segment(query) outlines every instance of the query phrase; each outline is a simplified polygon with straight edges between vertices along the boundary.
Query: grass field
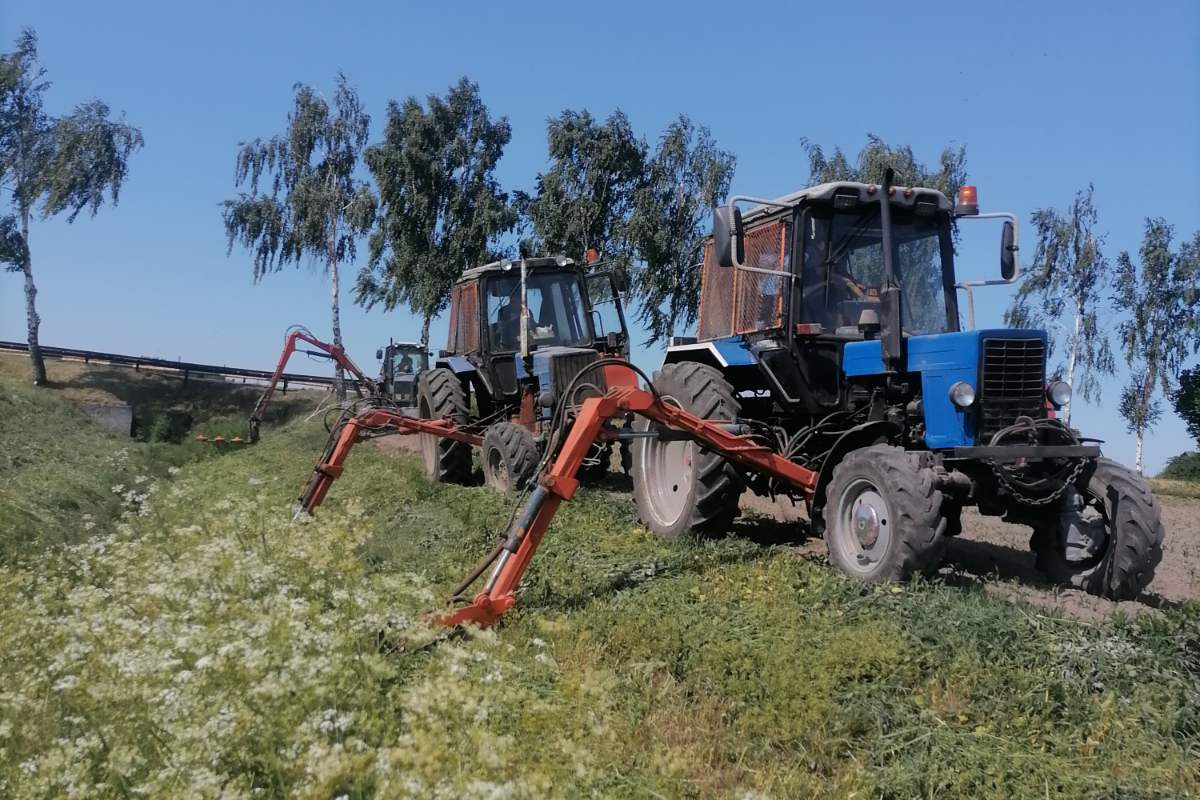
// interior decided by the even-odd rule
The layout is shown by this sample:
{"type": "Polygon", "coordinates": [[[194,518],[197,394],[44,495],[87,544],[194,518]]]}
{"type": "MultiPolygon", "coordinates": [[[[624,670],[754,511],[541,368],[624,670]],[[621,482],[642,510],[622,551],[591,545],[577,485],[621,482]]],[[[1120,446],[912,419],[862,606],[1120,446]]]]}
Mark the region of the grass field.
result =
{"type": "Polygon", "coordinates": [[[494,631],[446,635],[420,621],[495,538],[511,508],[487,489],[429,485],[412,458],[361,446],[316,520],[293,526],[288,511],[326,435],[318,421],[295,420],[253,447],[217,459],[127,444],[135,496],[112,492],[109,473],[66,452],[111,453],[116,441],[78,422],[59,393],[26,391],[0,372],[6,452],[33,433],[49,441],[33,462],[4,465],[4,478],[30,492],[39,475],[81,491],[75,512],[92,514],[93,529],[47,537],[0,566],[0,797],[735,797],[989,797],[1174,798],[1200,795],[1200,608],[1193,604],[1090,625],[939,582],[878,588],[856,584],[820,563],[739,537],[707,542],[663,543],[636,524],[630,503],[610,493],[585,491],[559,514],[506,622],[494,631]]]}

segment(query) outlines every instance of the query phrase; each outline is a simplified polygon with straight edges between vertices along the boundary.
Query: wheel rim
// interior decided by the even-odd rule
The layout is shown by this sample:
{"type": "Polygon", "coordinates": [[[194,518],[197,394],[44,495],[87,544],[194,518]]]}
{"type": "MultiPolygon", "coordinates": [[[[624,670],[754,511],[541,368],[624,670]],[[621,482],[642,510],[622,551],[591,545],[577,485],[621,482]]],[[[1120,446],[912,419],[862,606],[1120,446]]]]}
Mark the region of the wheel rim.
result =
{"type": "Polygon", "coordinates": [[[491,484],[500,491],[508,491],[509,485],[507,465],[503,454],[499,447],[491,447],[487,454],[486,462],[491,484]]]}
{"type": "Polygon", "coordinates": [[[849,569],[864,574],[872,573],[891,548],[893,521],[889,505],[877,487],[868,479],[857,479],[850,484],[839,500],[837,515],[837,524],[834,529],[834,543],[843,556],[843,561],[849,569]]]}
{"type": "MultiPolygon", "coordinates": [[[[428,475],[436,478],[438,467],[438,437],[431,434],[419,433],[422,457],[428,475]]],[[[422,398],[419,403],[419,416],[423,419],[429,420],[431,416],[429,404],[426,399],[422,398]]]]}
{"type": "MultiPolygon", "coordinates": [[[[694,473],[695,445],[689,441],[664,442],[651,438],[643,439],[640,468],[650,512],[658,524],[668,527],[677,523],[691,506],[690,496],[694,473]]],[[[676,406],[680,405],[672,398],[664,396],[663,400],[676,406]]]]}
{"type": "Polygon", "coordinates": [[[1085,567],[1099,562],[1105,554],[1109,537],[1109,526],[1108,511],[1104,501],[1090,491],[1080,492],[1069,488],[1064,494],[1059,513],[1059,549],[1064,559],[1074,565],[1085,567]]]}

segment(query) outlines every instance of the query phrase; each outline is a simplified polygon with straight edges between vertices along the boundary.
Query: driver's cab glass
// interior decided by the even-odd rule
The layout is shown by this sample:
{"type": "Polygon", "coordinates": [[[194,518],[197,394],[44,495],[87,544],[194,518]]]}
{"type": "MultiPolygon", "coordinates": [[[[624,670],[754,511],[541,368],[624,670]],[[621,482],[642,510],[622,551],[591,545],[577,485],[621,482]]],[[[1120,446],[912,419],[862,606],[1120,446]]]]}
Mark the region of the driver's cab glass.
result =
{"type": "MultiPolygon", "coordinates": [[[[860,337],[858,324],[864,310],[878,310],[885,282],[880,215],[876,206],[855,213],[835,213],[825,210],[809,209],[802,217],[802,238],[804,253],[799,322],[820,323],[825,330],[841,336],[860,337]]],[[[904,334],[916,335],[948,331],[941,257],[941,236],[946,235],[935,218],[918,216],[893,208],[894,267],[901,290],[904,334]]]]}
{"type": "Polygon", "coordinates": [[[592,307],[592,315],[596,336],[601,339],[610,333],[623,334],[623,321],[615,290],[610,275],[605,273],[588,276],[587,281],[588,294],[592,307]]]}
{"type": "MultiPolygon", "coordinates": [[[[530,349],[558,345],[572,346],[590,344],[590,329],[586,321],[583,300],[578,282],[572,273],[529,273],[526,280],[527,309],[524,317],[530,349]]],[[[500,276],[490,280],[487,296],[487,317],[489,341],[494,351],[516,351],[520,348],[521,325],[521,281],[519,273],[500,276]]]]}
{"type": "Polygon", "coordinates": [[[415,364],[411,353],[404,352],[394,355],[394,370],[395,374],[400,375],[412,374],[415,370],[415,364]]]}

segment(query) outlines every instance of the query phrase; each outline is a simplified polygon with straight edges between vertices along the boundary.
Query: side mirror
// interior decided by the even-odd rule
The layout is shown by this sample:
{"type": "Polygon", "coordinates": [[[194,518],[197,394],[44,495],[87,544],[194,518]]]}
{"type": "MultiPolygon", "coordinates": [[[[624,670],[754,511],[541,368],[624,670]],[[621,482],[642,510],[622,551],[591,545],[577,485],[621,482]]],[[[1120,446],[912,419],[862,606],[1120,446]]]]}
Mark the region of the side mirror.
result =
{"type": "Polygon", "coordinates": [[[1000,266],[1002,278],[1007,281],[1013,280],[1017,273],[1017,248],[1014,243],[1014,237],[1015,233],[1013,224],[1009,221],[1005,221],[1003,226],[1001,247],[1000,266]]]}
{"type": "Polygon", "coordinates": [[[628,275],[622,270],[612,273],[612,283],[613,287],[618,293],[623,295],[629,291],[628,275]]]}
{"type": "Polygon", "coordinates": [[[713,208],[713,227],[714,257],[719,266],[728,268],[739,266],[743,263],[745,257],[744,230],[741,212],[733,204],[713,208]]]}
{"type": "Polygon", "coordinates": [[[375,356],[377,360],[382,360],[383,358],[383,348],[382,350],[381,348],[376,350],[376,352],[375,356]]]}

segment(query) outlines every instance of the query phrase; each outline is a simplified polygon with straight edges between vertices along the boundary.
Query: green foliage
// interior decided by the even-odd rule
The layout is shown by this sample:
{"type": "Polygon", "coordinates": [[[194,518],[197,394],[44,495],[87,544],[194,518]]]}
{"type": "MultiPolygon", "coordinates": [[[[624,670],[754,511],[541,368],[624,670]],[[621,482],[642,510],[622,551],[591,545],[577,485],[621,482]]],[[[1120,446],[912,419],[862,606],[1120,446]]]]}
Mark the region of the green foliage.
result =
{"type": "Polygon", "coordinates": [[[1176,251],[1171,250],[1174,230],[1163,218],[1147,219],[1138,264],[1124,251],[1119,255],[1115,279],[1115,302],[1128,313],[1118,327],[1118,338],[1131,372],[1118,409],[1138,441],[1138,470],[1144,434],[1151,430],[1161,413],[1158,396],[1171,397],[1173,382],[1189,352],[1200,352],[1200,231],[1176,251]]]}
{"type": "Polygon", "coordinates": [[[236,159],[235,186],[248,185],[249,191],[222,205],[229,252],[237,242],[253,253],[253,274],[255,281],[287,264],[299,264],[306,255],[317,256],[329,269],[355,256],[356,238],[366,232],[374,218],[375,201],[366,184],[355,180],[355,171],[368,136],[370,118],[344,75],[339,75],[332,105],[309,86],[296,83],[293,109],[289,114],[286,134],[242,143],[236,159]]]}
{"type": "Polygon", "coordinates": [[[736,162],[733,154],[719,149],[707,127],[694,125],[688,117],[682,115],[668,126],[647,166],[646,182],[635,192],[630,234],[642,263],[637,274],[635,290],[641,302],[640,317],[649,332],[646,345],[670,338],[678,328],[695,323],[699,308],[703,247],[712,207],[728,193],[736,162]]]}
{"type": "Polygon", "coordinates": [[[365,161],[375,179],[380,194],[380,214],[370,239],[370,266],[359,273],[356,291],[357,301],[369,308],[379,302],[389,311],[402,302],[424,317],[422,340],[427,345],[429,321],[447,305],[451,287],[463,270],[486,262],[496,237],[514,228],[516,215],[494,177],[494,170],[512,134],[506,117],[492,120],[475,83],[463,78],[443,97],[429,95],[425,109],[416,98],[390,103],[382,141],[366,150],[365,161]]]}
{"type": "MultiPolygon", "coordinates": [[[[254,281],[290,263],[298,266],[307,255],[320,259],[330,277],[332,337],[334,346],[341,347],[339,263],[355,258],[356,240],[370,228],[376,212],[376,200],[369,187],[354,176],[368,137],[370,118],[345,76],[339,73],[332,105],[310,87],[296,83],[294,103],[285,134],[241,144],[236,162],[235,186],[248,185],[249,191],[223,203],[223,218],[229,253],[236,242],[252,252],[254,281]],[[265,177],[270,185],[260,193],[260,181],[265,177]]],[[[344,398],[343,371],[339,365],[335,370],[337,397],[344,398]]]]}
{"type": "Polygon", "coordinates": [[[1056,344],[1064,351],[1064,359],[1054,371],[1056,376],[1071,382],[1084,400],[1099,401],[1101,393],[1101,377],[1113,374],[1115,366],[1106,329],[1099,322],[1099,306],[1111,278],[1112,267],[1103,253],[1104,238],[1096,232],[1098,214],[1093,203],[1093,188],[1090,184],[1086,190],[1079,191],[1069,209],[1064,214],[1048,207],[1035,211],[1031,218],[1037,241],[1034,257],[1005,316],[1005,323],[1013,327],[1047,329],[1052,354],[1056,344]],[[1080,372],[1078,382],[1075,377],[1077,368],[1080,372]]]}
{"type": "Polygon", "coordinates": [[[886,169],[891,166],[895,171],[896,185],[936,188],[953,201],[959,188],[966,180],[966,146],[947,147],[942,151],[937,168],[930,168],[916,159],[910,145],[892,147],[876,134],[868,134],[867,143],[859,152],[853,164],[838,146],[829,156],[821,146],[806,139],[801,139],[801,144],[808,157],[811,182],[854,181],[881,184],[886,169]]]}
{"type": "Polygon", "coordinates": [[[45,113],[43,97],[50,85],[38,60],[36,35],[27,28],[18,38],[13,52],[0,55],[0,187],[7,196],[8,213],[0,215],[0,260],[8,271],[22,271],[25,279],[27,330],[34,384],[45,382],[45,367],[38,346],[39,317],[36,310],[29,229],[30,217],[40,202],[42,219],[65,212],[70,223],[86,208],[94,217],[106,198],[116,205],[132,154],[143,147],[142,131],[120,119],[110,119],[110,108],[99,100],[81,104],[69,115],[56,119],[45,113]]]}
{"type": "Polygon", "coordinates": [[[1196,441],[1200,447],[1200,367],[1194,367],[1182,372],[1179,377],[1178,385],[1172,397],[1172,401],[1176,412],[1185,422],[1189,433],[1196,441]]]}
{"type": "Polygon", "coordinates": [[[636,194],[645,181],[647,145],[635,135],[626,115],[618,109],[601,124],[587,111],[566,110],[548,121],[547,134],[550,168],[537,177],[535,196],[518,195],[518,202],[532,227],[532,237],[521,244],[523,252],[543,254],[562,253],[581,262],[588,248],[593,248],[602,256],[606,265],[620,271],[629,270],[635,251],[628,229],[636,194]]]}
{"type": "Polygon", "coordinates": [[[1200,452],[1194,451],[1177,454],[1169,459],[1164,469],[1157,477],[1167,479],[1189,481],[1200,481],[1200,452]]]}
{"type": "Polygon", "coordinates": [[[121,186],[127,174],[129,157],[145,144],[140,130],[121,120],[109,120],[110,108],[99,100],[78,106],[70,115],[57,119],[53,129],[54,153],[43,175],[45,196],[43,217],[66,211],[71,223],[85,207],[94,216],[104,202],[106,190],[113,205],[117,203],[121,186]]]}
{"type": "MultiPolygon", "coordinates": [[[[73,371],[53,362],[51,392],[36,391],[23,385],[18,376],[27,368],[22,359],[1,358],[0,369],[0,564],[12,562],[13,558],[38,555],[52,544],[81,541],[92,533],[110,530],[114,521],[134,500],[126,494],[142,495],[153,480],[184,464],[221,454],[216,446],[193,441],[195,432],[233,434],[244,433],[247,418],[260,392],[250,387],[150,375],[140,376],[118,368],[91,368],[73,371]],[[105,403],[122,402],[131,407],[139,440],[112,435],[91,421],[65,397],[105,403]]],[[[268,409],[277,425],[308,403],[292,396],[268,409]]]]}
{"type": "Polygon", "coordinates": [[[15,215],[2,215],[0,219],[0,264],[4,264],[9,271],[16,271],[23,270],[28,262],[29,256],[28,247],[25,239],[20,230],[20,224],[15,215]]]}

